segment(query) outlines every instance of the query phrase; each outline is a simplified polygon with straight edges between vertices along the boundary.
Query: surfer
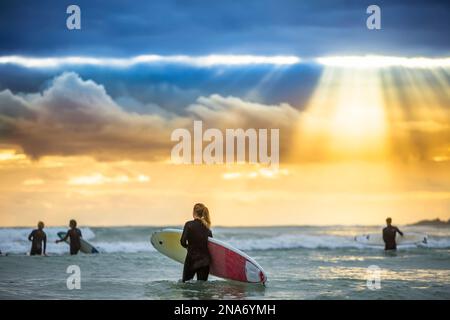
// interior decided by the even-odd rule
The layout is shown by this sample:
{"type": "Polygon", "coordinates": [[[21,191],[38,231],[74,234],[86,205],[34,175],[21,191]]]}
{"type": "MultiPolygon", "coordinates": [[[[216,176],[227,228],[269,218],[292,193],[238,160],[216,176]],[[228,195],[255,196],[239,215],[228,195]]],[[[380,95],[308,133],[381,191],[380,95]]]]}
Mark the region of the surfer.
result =
{"type": "Polygon", "coordinates": [[[46,249],[47,237],[45,232],[43,231],[44,227],[44,223],[41,221],[39,221],[37,226],[38,228],[33,230],[28,237],[28,240],[32,242],[31,250],[30,251],[30,255],[46,255],[46,249]]]}
{"type": "Polygon", "coordinates": [[[56,244],[60,242],[65,241],[69,238],[70,238],[70,254],[73,255],[79,254],[78,253],[81,247],[81,241],[82,235],[81,230],[77,228],[77,224],[76,220],[72,219],[71,221],[70,219],[69,225],[70,229],[66,233],[65,237],[60,240],[56,240],[56,244]]]}
{"type": "Polygon", "coordinates": [[[212,237],[212,233],[210,229],[211,223],[208,209],[204,204],[196,203],[193,209],[193,216],[194,220],[189,221],[185,224],[180,242],[183,247],[187,248],[187,254],[184,265],[182,282],[186,282],[194,278],[194,275],[197,275],[197,280],[205,281],[208,279],[210,262],[211,258],[208,249],[208,237],[212,237]]]}
{"type": "Polygon", "coordinates": [[[387,225],[383,230],[383,238],[385,245],[385,250],[396,250],[396,243],[395,239],[397,231],[403,237],[403,233],[397,228],[398,227],[392,226],[392,219],[387,217],[386,221],[387,225]]]}

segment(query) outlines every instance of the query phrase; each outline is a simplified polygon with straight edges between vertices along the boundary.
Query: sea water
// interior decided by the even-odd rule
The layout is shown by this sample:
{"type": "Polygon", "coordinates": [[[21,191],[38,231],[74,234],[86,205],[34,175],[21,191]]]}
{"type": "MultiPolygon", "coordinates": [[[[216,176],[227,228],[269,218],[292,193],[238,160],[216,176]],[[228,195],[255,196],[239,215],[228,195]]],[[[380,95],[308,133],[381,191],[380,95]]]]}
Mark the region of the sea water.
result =
{"type": "Polygon", "coordinates": [[[151,246],[149,236],[160,227],[135,227],[81,228],[84,238],[97,247],[101,254],[69,256],[66,243],[54,244],[58,232],[67,228],[46,228],[48,239],[47,249],[48,257],[26,255],[29,250],[30,244],[27,238],[31,228],[0,228],[0,250],[9,255],[0,257],[0,299],[7,299],[450,299],[450,228],[438,227],[404,227],[401,231],[426,233],[429,237],[427,247],[412,245],[400,248],[394,253],[385,253],[381,247],[367,247],[354,241],[354,236],[363,233],[381,232],[381,227],[347,226],[328,226],[324,227],[287,227],[213,228],[214,236],[242,250],[255,259],[264,269],[268,277],[266,286],[228,281],[212,277],[205,283],[200,282],[180,283],[182,265],[162,255],[151,246]],[[67,272],[69,266],[79,266],[80,289],[69,289],[68,280],[73,274],[67,272]],[[380,286],[372,286],[374,265],[380,286]]]}

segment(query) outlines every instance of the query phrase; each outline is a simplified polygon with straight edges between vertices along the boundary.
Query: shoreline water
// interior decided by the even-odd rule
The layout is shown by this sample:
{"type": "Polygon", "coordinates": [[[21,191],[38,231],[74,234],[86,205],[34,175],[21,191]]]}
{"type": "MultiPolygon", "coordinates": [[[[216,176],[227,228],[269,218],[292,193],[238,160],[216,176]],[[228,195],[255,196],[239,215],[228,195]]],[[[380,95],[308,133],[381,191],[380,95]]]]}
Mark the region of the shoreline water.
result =
{"type": "Polygon", "coordinates": [[[258,262],[268,275],[267,287],[242,284],[211,277],[208,283],[179,283],[183,266],[171,260],[154,250],[150,243],[149,236],[160,227],[82,228],[85,238],[100,249],[101,254],[68,256],[68,246],[62,243],[57,245],[51,242],[61,228],[47,228],[49,257],[29,257],[25,255],[30,244],[22,238],[32,229],[22,228],[0,228],[0,239],[3,246],[9,246],[10,255],[0,258],[0,299],[249,299],[450,299],[450,230],[425,227],[403,227],[404,232],[423,232],[429,235],[429,247],[403,246],[394,254],[386,254],[382,248],[363,246],[352,241],[352,235],[379,230],[373,227],[333,227],[217,228],[213,229],[214,236],[244,251],[258,262]],[[66,279],[71,275],[66,272],[69,265],[78,265],[81,271],[81,290],[67,290],[66,279]],[[374,265],[381,269],[381,290],[370,290],[367,286],[368,268],[374,265]]]}
{"type": "MultiPolygon", "coordinates": [[[[334,249],[343,248],[380,249],[376,246],[372,247],[354,241],[354,236],[371,233],[380,233],[382,227],[370,226],[304,226],[300,227],[294,226],[276,227],[214,227],[212,230],[215,237],[243,251],[248,250],[293,249],[299,248],[312,249],[334,249]]],[[[89,241],[103,253],[146,252],[155,251],[150,244],[149,238],[154,231],[163,229],[163,227],[146,226],[132,227],[80,227],[84,239],[89,241]]],[[[15,227],[17,228],[0,228],[0,250],[4,253],[19,254],[28,252],[30,244],[27,238],[33,228],[15,227]]],[[[450,248],[450,228],[423,226],[406,226],[400,228],[407,233],[420,233],[428,236],[427,248],[450,248]]],[[[53,244],[58,239],[57,232],[67,230],[67,227],[50,227],[45,229],[48,239],[47,245],[48,253],[52,254],[64,254],[68,249],[62,244],[53,244]]],[[[417,245],[403,245],[399,249],[415,248],[417,245]]],[[[180,225],[174,228],[182,228],[180,225]]]]}

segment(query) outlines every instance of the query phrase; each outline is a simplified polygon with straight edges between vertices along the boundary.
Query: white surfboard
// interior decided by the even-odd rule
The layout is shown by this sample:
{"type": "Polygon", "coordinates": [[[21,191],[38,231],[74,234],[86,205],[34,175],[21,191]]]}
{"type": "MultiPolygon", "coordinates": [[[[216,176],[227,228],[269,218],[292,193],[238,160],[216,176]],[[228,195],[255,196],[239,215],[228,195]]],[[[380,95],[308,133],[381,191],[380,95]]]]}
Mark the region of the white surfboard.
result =
{"type": "MultiPolygon", "coordinates": [[[[211,258],[210,272],[212,275],[226,279],[251,283],[266,283],[267,277],[261,266],[253,259],[241,251],[219,240],[213,238],[209,238],[208,247],[211,258]]],[[[153,233],[150,240],[152,244],[159,252],[180,263],[184,263],[187,252],[185,248],[181,246],[180,241],[183,230],[175,229],[163,229],[163,230],[153,233]]]]}
{"type": "MultiPolygon", "coordinates": [[[[87,254],[92,254],[99,253],[99,251],[92,245],[88,242],[82,238],[80,239],[81,245],[80,251],[87,254]]],[[[63,231],[57,233],[58,236],[61,240],[66,236],[67,232],[63,231]]],[[[70,238],[68,238],[65,242],[70,245],[70,238]]]]}
{"type": "MultiPolygon", "coordinates": [[[[403,237],[397,233],[396,236],[396,242],[398,246],[405,245],[427,245],[428,241],[427,235],[419,233],[404,233],[403,237]]],[[[354,238],[355,241],[362,244],[373,246],[385,246],[381,230],[379,233],[374,233],[359,235],[354,238]]]]}

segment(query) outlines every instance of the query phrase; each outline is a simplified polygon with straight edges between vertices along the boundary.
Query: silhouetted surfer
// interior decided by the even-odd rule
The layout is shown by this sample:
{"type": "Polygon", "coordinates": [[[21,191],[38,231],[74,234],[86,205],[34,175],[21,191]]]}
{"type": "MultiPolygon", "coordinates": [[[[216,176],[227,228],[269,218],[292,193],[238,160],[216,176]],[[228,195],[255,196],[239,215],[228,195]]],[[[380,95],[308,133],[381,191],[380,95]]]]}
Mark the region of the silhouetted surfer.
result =
{"type": "Polygon", "coordinates": [[[383,239],[385,243],[385,250],[396,250],[396,240],[395,240],[397,231],[403,237],[403,233],[396,227],[391,225],[392,221],[392,219],[387,217],[386,221],[387,225],[383,230],[383,239]]]}
{"type": "Polygon", "coordinates": [[[73,255],[79,254],[78,253],[81,247],[81,239],[82,235],[81,230],[78,229],[76,220],[71,219],[69,223],[70,228],[67,232],[65,236],[65,237],[60,240],[56,240],[56,244],[60,242],[65,241],[69,238],[70,238],[70,254],[73,255]]]}
{"type": "Polygon", "coordinates": [[[211,223],[208,208],[204,205],[200,203],[196,203],[193,209],[193,216],[194,220],[189,221],[185,224],[180,242],[183,247],[187,248],[187,254],[184,265],[182,282],[185,282],[193,279],[194,275],[197,274],[197,280],[207,281],[209,273],[210,257],[208,246],[208,237],[213,237],[210,228],[211,223]]]}
{"type": "Polygon", "coordinates": [[[45,232],[43,231],[44,227],[44,223],[40,220],[38,223],[38,228],[32,231],[27,239],[32,242],[31,250],[30,251],[30,255],[46,255],[46,247],[47,237],[45,232]]]}

